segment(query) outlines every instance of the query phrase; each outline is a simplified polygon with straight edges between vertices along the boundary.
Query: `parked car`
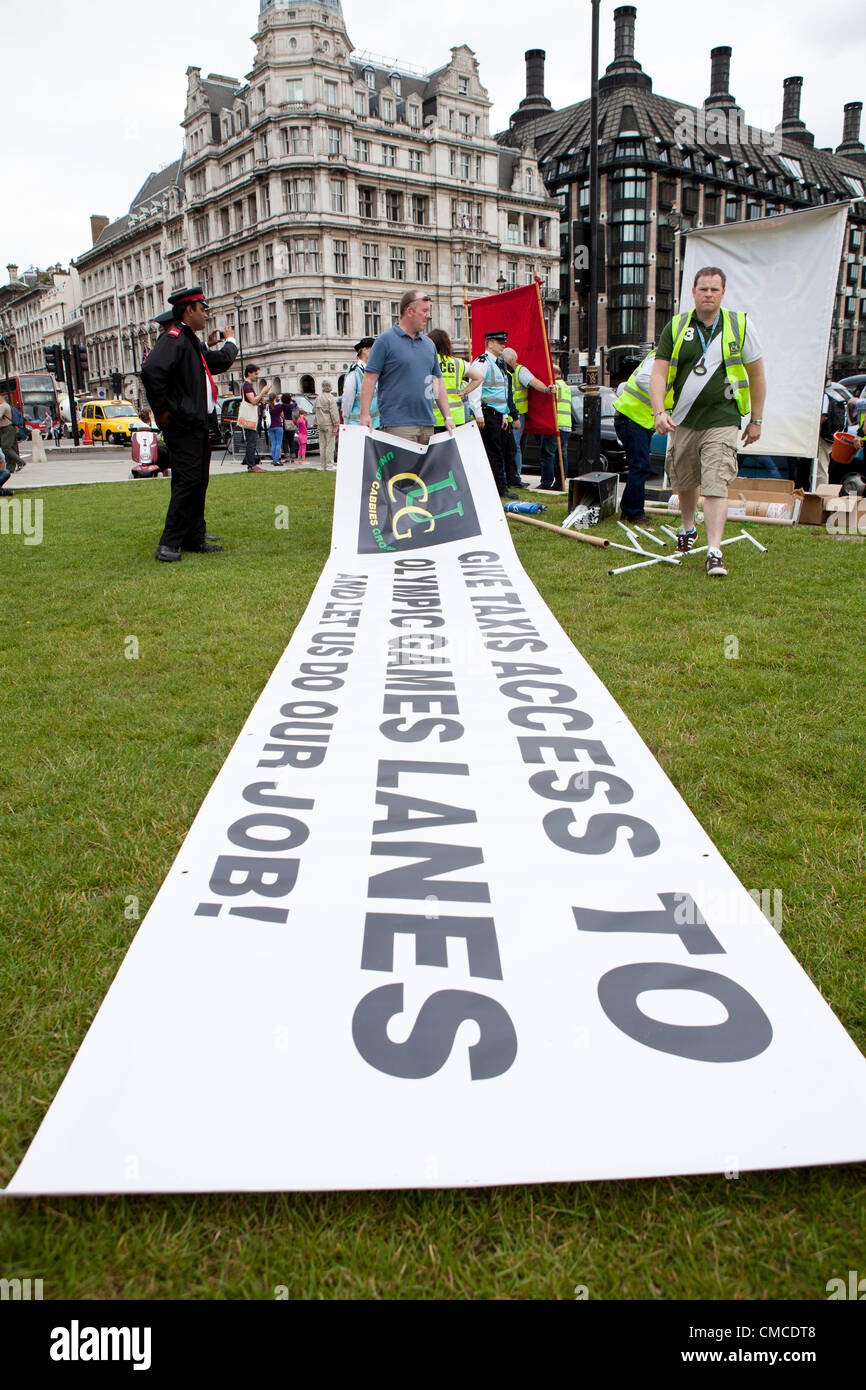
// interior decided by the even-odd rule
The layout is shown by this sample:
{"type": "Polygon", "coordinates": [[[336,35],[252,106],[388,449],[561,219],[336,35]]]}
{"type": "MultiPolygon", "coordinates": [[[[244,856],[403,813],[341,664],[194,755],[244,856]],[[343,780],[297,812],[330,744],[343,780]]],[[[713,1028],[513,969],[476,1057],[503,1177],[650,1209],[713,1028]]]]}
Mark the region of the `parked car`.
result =
{"type": "Polygon", "coordinates": [[[860,373],[844,378],[838,383],[846,388],[855,396],[862,396],[866,395],[866,373],[860,373]]]}
{"type": "MultiPolygon", "coordinates": [[[[313,409],[313,401],[309,396],[301,394],[294,394],[293,399],[298,407],[305,415],[308,427],[307,452],[318,452],[319,440],[313,409]]],[[[228,445],[230,428],[237,428],[236,421],[241,400],[241,396],[230,396],[223,399],[220,408],[220,423],[224,440],[228,445]]]]}
{"type": "MultiPolygon", "coordinates": [[[[615,415],[613,404],[616,393],[611,387],[603,386],[599,388],[601,396],[601,447],[598,467],[600,471],[614,472],[624,475],[627,471],[627,463],[624,449],[616,433],[614,421],[615,415]]],[[[585,388],[579,385],[572,385],[572,414],[573,426],[568,446],[567,474],[572,467],[578,471],[582,471],[583,427],[585,388]]],[[[522,472],[540,473],[540,436],[525,436],[521,443],[523,465],[522,472]]],[[[653,449],[653,470],[651,477],[663,477],[664,458],[657,456],[653,449]]]]}
{"type": "Polygon", "coordinates": [[[91,439],[102,440],[107,443],[131,443],[131,429],[142,427],[143,423],[131,402],[123,400],[102,400],[86,402],[79,418],[79,438],[85,438],[85,424],[88,428],[91,439]]]}

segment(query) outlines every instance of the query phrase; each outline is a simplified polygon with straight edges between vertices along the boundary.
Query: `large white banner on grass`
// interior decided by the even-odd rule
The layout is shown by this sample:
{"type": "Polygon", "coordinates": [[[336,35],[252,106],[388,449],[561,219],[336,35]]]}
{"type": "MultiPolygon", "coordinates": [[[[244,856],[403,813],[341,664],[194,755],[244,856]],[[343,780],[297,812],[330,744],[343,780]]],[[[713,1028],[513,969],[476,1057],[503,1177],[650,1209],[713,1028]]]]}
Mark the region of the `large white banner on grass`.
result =
{"type": "Polygon", "coordinates": [[[205,801],[8,1191],[15,1193],[334,1189],[476,1185],[647,1176],[845,1161],[866,1158],[866,1062],[665,775],[627,718],[558,625],[519,564],[474,423],[422,450],[387,435],[342,431],[332,553],[305,613],[205,801]]]}
{"type": "Polygon", "coordinates": [[[848,204],[836,204],[750,221],[716,226],[687,234],[681,300],[683,311],[693,306],[692,287],[696,270],[707,265],[720,266],[726,273],[725,307],[748,311],[763,348],[767,385],[761,439],[745,451],[749,453],[815,458],[833,315],[848,204]]]}

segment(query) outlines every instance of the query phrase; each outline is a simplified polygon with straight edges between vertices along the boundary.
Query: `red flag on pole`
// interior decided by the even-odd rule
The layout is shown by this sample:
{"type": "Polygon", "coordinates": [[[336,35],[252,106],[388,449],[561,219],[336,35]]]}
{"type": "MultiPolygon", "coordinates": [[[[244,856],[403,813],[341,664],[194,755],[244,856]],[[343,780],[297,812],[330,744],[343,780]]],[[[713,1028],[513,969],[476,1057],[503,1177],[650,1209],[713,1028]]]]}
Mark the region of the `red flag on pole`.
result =
{"type": "MultiPolygon", "coordinates": [[[[549,344],[540,295],[540,283],[537,279],[532,283],[513,290],[471,299],[472,351],[475,357],[485,350],[484,334],[489,331],[504,330],[508,332],[508,346],[515,349],[519,364],[528,368],[542,383],[552,384],[554,379],[549,344]]],[[[529,388],[525,432],[546,435],[557,434],[554,398],[529,388]]]]}

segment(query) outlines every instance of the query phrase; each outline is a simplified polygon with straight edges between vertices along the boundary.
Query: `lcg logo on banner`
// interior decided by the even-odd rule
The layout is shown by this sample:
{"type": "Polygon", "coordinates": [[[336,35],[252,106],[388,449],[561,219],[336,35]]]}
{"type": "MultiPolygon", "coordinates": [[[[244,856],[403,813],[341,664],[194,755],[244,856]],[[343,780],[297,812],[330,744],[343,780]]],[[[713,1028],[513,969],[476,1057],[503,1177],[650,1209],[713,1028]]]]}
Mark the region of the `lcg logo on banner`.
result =
{"type": "Polygon", "coordinates": [[[359,554],[412,550],[480,535],[480,527],[457,444],[452,440],[440,442],[425,453],[392,445],[368,436],[365,441],[358,546],[359,554]]]}

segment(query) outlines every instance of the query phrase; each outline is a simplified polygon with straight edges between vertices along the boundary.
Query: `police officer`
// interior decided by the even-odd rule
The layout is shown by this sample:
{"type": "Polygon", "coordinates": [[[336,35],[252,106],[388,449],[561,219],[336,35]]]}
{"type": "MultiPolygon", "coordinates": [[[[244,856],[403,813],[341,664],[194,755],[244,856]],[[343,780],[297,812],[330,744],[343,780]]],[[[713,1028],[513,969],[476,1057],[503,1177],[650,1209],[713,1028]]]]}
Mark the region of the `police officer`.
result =
{"type": "Polygon", "coordinates": [[[510,427],[509,385],[507,375],[499,360],[507,342],[508,331],[492,331],[485,334],[486,351],[476,359],[476,364],[485,371],[480,391],[483,420],[478,422],[482,427],[482,437],[497,489],[502,498],[512,499],[516,496],[506,487],[503,435],[510,427]]]}
{"type": "Polygon", "coordinates": [[[217,392],[212,373],[226,371],[238,354],[237,342],[226,332],[211,332],[206,348],[197,335],[207,326],[208,307],[200,285],[179,290],[169,297],[175,323],[162,334],[142,364],[141,377],[156,420],[162,431],[171,457],[171,496],[163,532],[155,554],[157,561],[180,561],[183,549],[207,553],[223,550],[206,532],[204,510],[209,473],[211,443],[209,421],[216,408],[217,392]],[[215,351],[216,342],[222,337],[225,346],[215,351]]]}
{"type": "MultiPolygon", "coordinates": [[[[348,370],[344,379],[341,401],[343,423],[355,425],[360,424],[361,389],[366,371],[366,364],[371,349],[375,341],[374,337],[364,337],[355,346],[357,360],[348,370]]],[[[377,393],[374,389],[371,405],[371,420],[373,429],[381,428],[377,393]]]]}

